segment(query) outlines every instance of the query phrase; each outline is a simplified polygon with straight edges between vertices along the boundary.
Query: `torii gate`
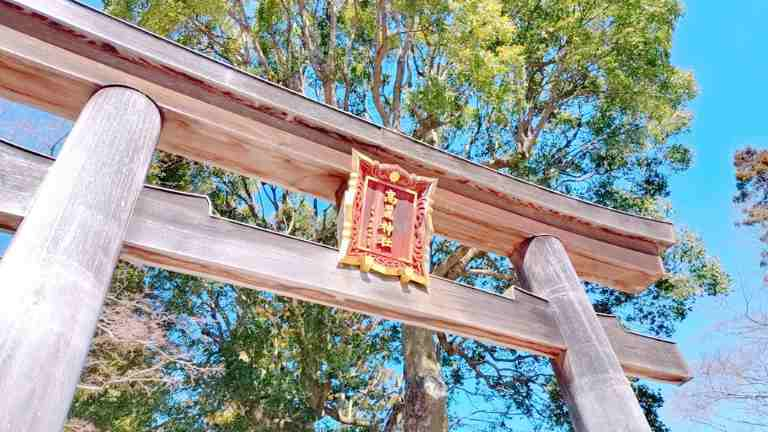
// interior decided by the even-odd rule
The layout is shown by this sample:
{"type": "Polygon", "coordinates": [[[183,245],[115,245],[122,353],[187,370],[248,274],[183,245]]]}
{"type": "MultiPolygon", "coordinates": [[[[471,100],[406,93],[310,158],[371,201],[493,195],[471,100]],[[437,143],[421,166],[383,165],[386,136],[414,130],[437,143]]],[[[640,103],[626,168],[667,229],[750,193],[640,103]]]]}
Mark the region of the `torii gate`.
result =
{"type": "Polygon", "coordinates": [[[76,120],[57,162],[6,143],[0,144],[0,228],[17,232],[0,266],[0,431],[50,431],[62,429],[116,260],[124,259],[470,337],[550,357],[577,431],[650,431],[625,375],[681,384],[691,377],[676,344],[626,331],[614,317],[595,314],[579,278],[636,294],[664,274],[659,254],[675,242],[672,224],[635,216],[585,202],[500,174],[247,74],[70,0],[0,0],[0,95],[76,120]],[[421,175],[439,178],[433,213],[436,232],[465,244],[513,257],[529,291],[519,290],[514,298],[495,295],[447,280],[435,279],[430,290],[401,289],[389,278],[372,275],[363,279],[357,270],[337,267],[334,249],[212,216],[206,198],[142,185],[155,147],[333,201],[348,175],[353,148],[421,175]]]}

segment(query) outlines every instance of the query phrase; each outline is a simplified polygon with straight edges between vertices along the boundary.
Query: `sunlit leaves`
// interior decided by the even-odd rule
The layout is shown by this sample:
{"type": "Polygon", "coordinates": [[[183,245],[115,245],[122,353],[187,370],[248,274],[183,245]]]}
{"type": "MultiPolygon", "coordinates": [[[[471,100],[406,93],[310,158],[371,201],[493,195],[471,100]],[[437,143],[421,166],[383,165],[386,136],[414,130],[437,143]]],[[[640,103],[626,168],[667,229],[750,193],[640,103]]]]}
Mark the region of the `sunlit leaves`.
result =
{"type": "MultiPolygon", "coordinates": [[[[691,166],[693,154],[681,137],[693,121],[688,105],[697,91],[693,74],[670,63],[671,38],[682,10],[678,0],[107,0],[104,5],[111,13],[284,86],[508,173],[607,206],[648,217],[669,217],[670,176],[691,166]]],[[[396,400],[400,384],[387,367],[397,353],[398,327],[352,314],[162,272],[153,274],[153,288],[162,293],[160,307],[183,318],[167,329],[174,342],[195,355],[195,361],[218,372],[202,379],[176,369],[186,380],[183,401],[168,399],[159,411],[180,430],[243,430],[260,423],[264,429],[307,429],[318,418],[380,424],[396,400]]],[[[335,212],[330,206],[252,178],[158,153],[148,178],[153,183],[208,195],[218,215],[331,245],[336,237],[335,212]]],[[[635,297],[602,286],[588,286],[597,310],[620,314],[625,321],[659,335],[670,335],[699,296],[723,294],[730,282],[717,261],[708,256],[700,239],[683,231],[679,243],[663,257],[668,276],[635,297]]],[[[544,361],[469,341],[456,341],[467,349],[467,356],[443,355],[446,380],[465,393],[475,383],[479,399],[500,401],[505,410],[530,416],[538,427],[562,427],[568,423],[544,361]],[[493,377],[492,357],[511,367],[493,377]]],[[[512,270],[504,258],[479,253],[462,270],[460,280],[498,290],[510,286],[512,270]]],[[[739,176],[741,201],[763,203],[762,169],[746,159],[739,176]]],[[[434,265],[461,249],[451,242],[435,242],[434,265]]],[[[768,213],[763,205],[750,205],[746,223],[761,224],[768,213]]],[[[660,404],[659,396],[637,387],[650,416],[660,404]]],[[[500,416],[487,423],[495,430],[514,428],[500,416]]]]}

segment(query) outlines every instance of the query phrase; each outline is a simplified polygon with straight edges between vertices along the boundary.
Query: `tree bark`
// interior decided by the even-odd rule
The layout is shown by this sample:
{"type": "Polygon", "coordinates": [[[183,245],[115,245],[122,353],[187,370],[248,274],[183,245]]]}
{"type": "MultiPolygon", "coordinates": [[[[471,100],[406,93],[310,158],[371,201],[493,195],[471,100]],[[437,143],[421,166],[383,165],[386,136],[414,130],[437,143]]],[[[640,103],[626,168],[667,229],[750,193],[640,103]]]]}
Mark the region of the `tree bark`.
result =
{"type": "Polygon", "coordinates": [[[70,133],[57,160],[47,174],[26,217],[17,232],[0,265],[0,283],[3,297],[0,306],[0,431],[48,432],[62,430],[118,257],[133,209],[143,185],[161,127],[160,113],[152,101],[137,91],[122,87],[109,87],[99,91],[89,100],[70,133]]]}
{"type": "Polygon", "coordinates": [[[403,347],[405,362],[405,381],[406,391],[404,400],[403,427],[404,432],[444,432],[448,430],[447,409],[447,387],[442,378],[441,367],[437,354],[437,348],[434,336],[434,332],[416,327],[403,325],[403,347]]]}
{"type": "MultiPolygon", "coordinates": [[[[448,394],[446,385],[442,377],[440,360],[437,353],[437,343],[433,331],[407,325],[403,325],[403,355],[405,359],[405,383],[406,387],[403,412],[403,428],[405,432],[443,432],[448,430],[447,403],[448,394]]],[[[442,262],[432,274],[451,279],[458,278],[466,266],[480,251],[476,249],[462,246],[442,262]]]]}

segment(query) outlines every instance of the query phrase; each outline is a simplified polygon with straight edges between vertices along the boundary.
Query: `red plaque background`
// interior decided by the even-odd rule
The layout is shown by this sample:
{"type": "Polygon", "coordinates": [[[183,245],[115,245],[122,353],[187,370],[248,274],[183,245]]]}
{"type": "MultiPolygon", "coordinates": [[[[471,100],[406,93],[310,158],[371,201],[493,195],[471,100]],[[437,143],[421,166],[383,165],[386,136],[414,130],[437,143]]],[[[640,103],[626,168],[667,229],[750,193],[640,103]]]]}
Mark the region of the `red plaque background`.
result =
{"type": "Polygon", "coordinates": [[[359,266],[363,271],[375,271],[386,275],[399,276],[402,282],[414,281],[426,286],[428,282],[428,271],[429,245],[432,233],[430,199],[438,180],[410,174],[397,165],[382,164],[357,152],[353,152],[353,166],[343,204],[343,223],[340,250],[340,263],[359,266]],[[396,198],[396,204],[387,203],[388,195],[396,198]],[[392,205],[391,212],[387,212],[387,204],[392,205]],[[386,230],[386,224],[391,224],[391,231],[386,230]]]}

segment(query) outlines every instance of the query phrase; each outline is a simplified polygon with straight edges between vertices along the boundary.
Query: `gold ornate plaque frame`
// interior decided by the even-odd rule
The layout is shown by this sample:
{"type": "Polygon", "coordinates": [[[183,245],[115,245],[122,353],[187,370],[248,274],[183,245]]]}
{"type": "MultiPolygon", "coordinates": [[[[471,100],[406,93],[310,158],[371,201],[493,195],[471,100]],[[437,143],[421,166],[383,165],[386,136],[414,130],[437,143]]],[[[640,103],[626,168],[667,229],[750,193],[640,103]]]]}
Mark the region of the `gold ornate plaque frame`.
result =
{"type": "Polygon", "coordinates": [[[429,263],[432,232],[431,205],[437,179],[415,175],[394,164],[383,164],[353,150],[352,169],[341,205],[340,248],[339,264],[358,266],[364,272],[374,271],[386,275],[399,277],[402,283],[415,282],[427,287],[429,283],[429,263]]]}

